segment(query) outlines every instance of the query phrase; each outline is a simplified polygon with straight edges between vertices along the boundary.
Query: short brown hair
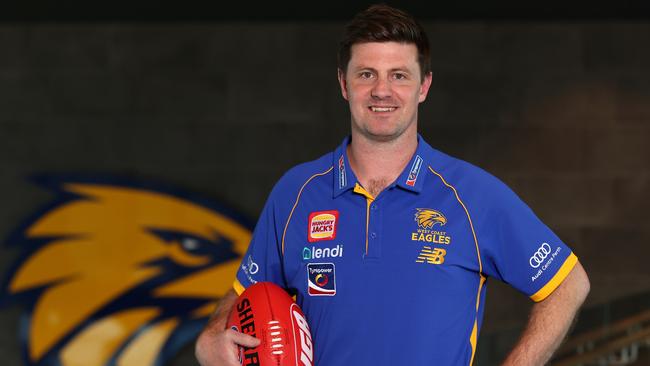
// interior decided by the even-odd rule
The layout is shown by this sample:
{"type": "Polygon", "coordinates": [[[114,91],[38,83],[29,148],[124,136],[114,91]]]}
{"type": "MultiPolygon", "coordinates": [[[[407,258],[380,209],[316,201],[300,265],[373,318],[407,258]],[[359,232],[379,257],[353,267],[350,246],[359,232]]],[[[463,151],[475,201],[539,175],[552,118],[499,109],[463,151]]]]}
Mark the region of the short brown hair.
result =
{"type": "Polygon", "coordinates": [[[373,5],[359,13],[347,24],[343,38],[340,43],[338,54],[338,67],[345,72],[351,57],[351,48],[353,44],[372,42],[388,42],[393,41],[403,43],[415,44],[418,51],[418,60],[422,79],[431,71],[430,60],[430,50],[428,38],[424,30],[414,17],[404,11],[383,4],[373,5]]]}

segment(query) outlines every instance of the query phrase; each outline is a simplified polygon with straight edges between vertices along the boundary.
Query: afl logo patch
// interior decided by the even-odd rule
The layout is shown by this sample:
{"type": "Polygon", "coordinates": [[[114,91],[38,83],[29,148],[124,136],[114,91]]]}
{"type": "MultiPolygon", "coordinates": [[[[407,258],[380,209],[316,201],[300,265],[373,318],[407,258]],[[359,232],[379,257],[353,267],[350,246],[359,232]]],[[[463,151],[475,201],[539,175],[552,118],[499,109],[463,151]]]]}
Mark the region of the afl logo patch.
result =
{"type": "Polygon", "coordinates": [[[336,234],[338,222],[339,214],[337,210],[333,210],[329,211],[323,211],[313,212],[309,215],[308,236],[308,242],[315,242],[325,240],[331,240],[336,238],[336,234]]]}
{"type": "Polygon", "coordinates": [[[406,181],[406,185],[413,187],[414,187],[422,165],[423,159],[418,155],[417,155],[414,160],[410,170],[406,181]]]}

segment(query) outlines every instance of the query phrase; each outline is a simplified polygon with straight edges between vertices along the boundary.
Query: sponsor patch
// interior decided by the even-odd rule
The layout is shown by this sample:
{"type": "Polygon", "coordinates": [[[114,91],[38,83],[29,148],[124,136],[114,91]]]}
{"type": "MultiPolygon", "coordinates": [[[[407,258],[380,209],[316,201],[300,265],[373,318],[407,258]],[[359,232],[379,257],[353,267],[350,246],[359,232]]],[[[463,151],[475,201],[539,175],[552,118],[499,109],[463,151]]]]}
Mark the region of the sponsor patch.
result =
{"type": "Polygon", "coordinates": [[[423,159],[418,155],[417,155],[411,167],[406,183],[406,185],[410,186],[414,186],[417,180],[418,175],[422,165],[423,159]]]}
{"type": "Polygon", "coordinates": [[[343,258],[343,245],[337,245],[332,248],[318,248],[314,246],[310,247],[304,247],[302,252],[302,256],[303,260],[319,259],[324,258],[343,258]]]}
{"type": "Polygon", "coordinates": [[[309,215],[308,240],[310,242],[315,242],[325,240],[331,240],[336,238],[336,234],[338,222],[339,214],[337,210],[333,210],[329,211],[323,211],[313,212],[309,215]]]}
{"type": "Polygon", "coordinates": [[[531,283],[537,280],[552,264],[563,248],[559,246],[551,253],[552,247],[547,243],[543,243],[533,256],[529,259],[529,263],[533,269],[537,269],[537,272],[531,276],[531,283]],[[541,268],[537,268],[542,264],[541,268]]]}
{"type": "Polygon", "coordinates": [[[311,296],[333,296],[336,294],[335,275],[335,263],[310,263],[307,265],[308,277],[308,294],[311,296]]]}
{"type": "Polygon", "coordinates": [[[548,256],[551,252],[551,248],[549,244],[547,243],[543,243],[534,254],[530,257],[529,262],[530,266],[533,268],[538,268],[548,256]]]}

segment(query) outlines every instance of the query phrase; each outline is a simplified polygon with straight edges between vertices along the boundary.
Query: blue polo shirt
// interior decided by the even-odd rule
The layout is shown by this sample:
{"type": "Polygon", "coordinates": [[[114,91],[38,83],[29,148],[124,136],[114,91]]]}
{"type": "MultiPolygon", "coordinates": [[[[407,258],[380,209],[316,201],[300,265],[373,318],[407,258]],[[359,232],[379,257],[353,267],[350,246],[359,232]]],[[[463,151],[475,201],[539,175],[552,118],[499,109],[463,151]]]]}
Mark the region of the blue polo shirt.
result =
{"type": "Polygon", "coordinates": [[[361,186],[350,167],[346,153],[349,137],[334,151],[314,161],[298,165],[287,172],[274,187],[255,228],[252,240],[238,272],[234,287],[238,293],[257,281],[272,281],[295,295],[311,327],[316,365],[470,365],[473,361],[484,308],[487,278],[492,277],[510,284],[536,301],[542,301],[562,282],[577,262],[576,256],[506,185],[485,171],[433,149],[418,135],[418,147],[411,160],[397,180],[374,198],[361,186]]]}

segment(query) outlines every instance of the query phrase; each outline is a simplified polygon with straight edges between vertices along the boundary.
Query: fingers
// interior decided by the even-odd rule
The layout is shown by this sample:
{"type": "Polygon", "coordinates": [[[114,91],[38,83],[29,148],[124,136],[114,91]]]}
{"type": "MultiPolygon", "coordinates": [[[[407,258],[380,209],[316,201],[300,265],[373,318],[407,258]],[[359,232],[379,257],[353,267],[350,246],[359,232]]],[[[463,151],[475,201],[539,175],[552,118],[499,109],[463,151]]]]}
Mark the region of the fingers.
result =
{"type": "Polygon", "coordinates": [[[203,332],[198,339],[195,348],[195,355],[201,366],[241,366],[238,358],[239,354],[239,346],[250,348],[258,346],[261,341],[255,337],[230,329],[216,332],[208,330],[203,332]]]}
{"type": "Polygon", "coordinates": [[[261,341],[258,339],[249,335],[230,329],[227,331],[233,342],[239,345],[246,347],[251,348],[255,347],[259,345],[261,341]]]}

